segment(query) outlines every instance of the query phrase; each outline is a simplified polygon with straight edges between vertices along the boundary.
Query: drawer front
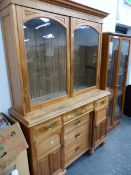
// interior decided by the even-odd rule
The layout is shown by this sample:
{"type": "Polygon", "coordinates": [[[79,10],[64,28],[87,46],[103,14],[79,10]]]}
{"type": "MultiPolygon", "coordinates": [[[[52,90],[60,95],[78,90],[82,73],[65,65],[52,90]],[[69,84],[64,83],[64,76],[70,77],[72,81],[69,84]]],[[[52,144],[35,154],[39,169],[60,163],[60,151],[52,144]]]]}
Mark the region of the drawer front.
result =
{"type": "Polygon", "coordinates": [[[65,147],[65,163],[66,163],[72,159],[76,156],[78,155],[76,154],[79,154],[85,150],[88,150],[90,146],[89,138],[89,134],[85,134],[83,135],[77,140],[78,141],[71,144],[69,144],[69,145],[65,147]]]}
{"type": "Polygon", "coordinates": [[[86,105],[71,111],[72,112],[69,112],[63,115],[63,119],[64,123],[71,122],[69,121],[73,120],[81,115],[82,115],[89,112],[93,111],[93,103],[89,103],[91,104],[86,105]]]}
{"type": "Polygon", "coordinates": [[[34,127],[33,134],[34,132],[34,136],[36,139],[41,136],[46,137],[50,136],[50,135],[55,133],[56,131],[61,129],[61,117],[58,118],[54,119],[53,119],[43,123],[44,124],[37,125],[39,126],[34,127]]]}
{"type": "Polygon", "coordinates": [[[81,137],[83,134],[90,133],[90,123],[86,123],[88,124],[83,124],[85,125],[81,126],[69,133],[64,135],[64,142],[65,146],[70,143],[76,141],[77,141],[77,139],[81,137]]]}
{"type": "Polygon", "coordinates": [[[53,149],[54,149],[60,146],[60,138],[59,134],[55,134],[57,135],[54,135],[45,140],[44,140],[40,142],[37,141],[36,144],[37,149],[37,153],[38,157],[42,156],[42,154],[46,154],[53,149]]]}
{"type": "Polygon", "coordinates": [[[105,108],[109,106],[108,105],[109,97],[105,97],[101,99],[96,101],[95,104],[95,110],[98,110],[105,107],[105,108]]]}
{"type": "Polygon", "coordinates": [[[87,114],[83,116],[78,118],[75,120],[69,123],[64,126],[64,131],[65,133],[69,132],[75,128],[76,128],[82,125],[90,122],[90,114],[87,114]]]}
{"type": "Polygon", "coordinates": [[[105,108],[103,109],[102,109],[98,111],[95,112],[95,124],[97,125],[103,121],[106,120],[107,116],[107,109],[105,108]]]}

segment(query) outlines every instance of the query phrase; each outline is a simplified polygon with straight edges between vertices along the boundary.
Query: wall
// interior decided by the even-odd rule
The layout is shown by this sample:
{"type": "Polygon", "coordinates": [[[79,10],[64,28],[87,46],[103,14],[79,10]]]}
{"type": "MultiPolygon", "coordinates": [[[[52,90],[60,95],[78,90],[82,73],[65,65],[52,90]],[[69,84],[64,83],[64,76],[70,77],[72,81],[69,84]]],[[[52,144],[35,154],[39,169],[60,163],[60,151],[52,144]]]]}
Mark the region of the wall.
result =
{"type": "Polygon", "coordinates": [[[103,32],[109,32],[107,31],[114,32],[115,32],[116,19],[117,15],[117,0],[105,0],[107,1],[103,0],[99,1],[95,0],[73,0],[76,2],[81,3],[88,6],[104,11],[108,12],[110,14],[104,19],[103,23],[104,21],[103,26],[103,32]]]}
{"type": "Polygon", "coordinates": [[[3,43],[2,34],[1,27],[1,23],[0,26],[0,112],[2,112],[7,113],[8,109],[11,105],[11,101],[10,96],[9,87],[7,72],[5,57],[3,43]]]}
{"type": "MultiPolygon", "coordinates": [[[[127,80],[126,84],[129,85],[131,85],[131,51],[130,52],[129,63],[128,67],[127,80]]],[[[131,28],[129,29],[128,30],[128,35],[131,35],[131,28]]],[[[131,50],[131,46],[130,45],[130,50],[131,50]]]]}
{"type": "Polygon", "coordinates": [[[128,5],[124,3],[124,0],[118,0],[118,16],[117,23],[123,25],[131,27],[131,21],[128,19],[131,19],[131,6],[128,5]]]}

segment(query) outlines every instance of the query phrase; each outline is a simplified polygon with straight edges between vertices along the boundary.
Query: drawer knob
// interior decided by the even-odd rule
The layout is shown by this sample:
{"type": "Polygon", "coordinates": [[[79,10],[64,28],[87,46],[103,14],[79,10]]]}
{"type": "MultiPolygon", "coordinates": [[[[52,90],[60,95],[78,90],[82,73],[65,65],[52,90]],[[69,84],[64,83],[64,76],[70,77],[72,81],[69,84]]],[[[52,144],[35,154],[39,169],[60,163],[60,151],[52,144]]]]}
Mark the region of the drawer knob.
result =
{"type": "Polygon", "coordinates": [[[101,104],[104,104],[105,101],[102,101],[101,104]]]}
{"type": "Polygon", "coordinates": [[[80,133],[79,133],[75,135],[75,138],[78,138],[80,135],[80,133]]]}
{"type": "Polygon", "coordinates": [[[52,123],[44,127],[45,131],[46,130],[52,129],[53,125],[52,123]]]}
{"type": "Polygon", "coordinates": [[[76,147],[75,150],[75,152],[79,151],[80,147],[76,147]]]}
{"type": "Polygon", "coordinates": [[[52,139],[51,144],[54,144],[54,140],[53,141],[52,139]]]}
{"type": "Polygon", "coordinates": [[[75,126],[81,123],[81,121],[79,120],[75,122],[75,126]]]}

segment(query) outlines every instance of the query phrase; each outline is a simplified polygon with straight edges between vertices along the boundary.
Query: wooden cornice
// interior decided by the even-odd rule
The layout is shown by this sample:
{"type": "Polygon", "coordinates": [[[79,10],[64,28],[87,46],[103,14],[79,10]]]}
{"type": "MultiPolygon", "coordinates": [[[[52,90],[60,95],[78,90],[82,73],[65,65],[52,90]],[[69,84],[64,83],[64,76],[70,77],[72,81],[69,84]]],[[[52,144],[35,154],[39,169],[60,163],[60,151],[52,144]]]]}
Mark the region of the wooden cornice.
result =
{"type": "Polygon", "coordinates": [[[110,32],[104,32],[103,35],[107,35],[116,36],[129,38],[131,39],[131,35],[123,34],[110,32]]]}
{"type": "MultiPolygon", "coordinates": [[[[71,0],[25,0],[25,2],[27,2],[31,1],[36,3],[37,1],[39,2],[43,2],[59,6],[70,9],[81,12],[91,15],[101,18],[103,18],[107,16],[108,14],[108,13],[103,11],[92,8],[85,5],[83,5],[79,3],[75,2],[71,0]]],[[[18,3],[22,2],[22,0],[0,0],[0,9],[2,9],[9,5],[10,4],[20,4],[18,3]]],[[[26,6],[26,3],[25,4],[26,6]]]]}
{"type": "Polygon", "coordinates": [[[69,0],[38,0],[44,2],[45,2],[56,5],[71,9],[82,12],[95,16],[97,16],[103,18],[107,16],[109,14],[106,12],[102,11],[89,7],[73,1],[69,0]]]}

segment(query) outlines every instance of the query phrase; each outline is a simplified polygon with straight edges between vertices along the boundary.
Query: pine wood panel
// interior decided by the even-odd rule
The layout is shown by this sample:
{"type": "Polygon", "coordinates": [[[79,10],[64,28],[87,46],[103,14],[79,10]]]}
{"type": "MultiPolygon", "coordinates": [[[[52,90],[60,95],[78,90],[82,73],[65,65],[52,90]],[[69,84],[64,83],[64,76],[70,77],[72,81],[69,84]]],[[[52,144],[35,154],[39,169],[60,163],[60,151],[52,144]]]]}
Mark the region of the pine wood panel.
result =
{"type": "Polygon", "coordinates": [[[38,174],[41,175],[50,175],[49,168],[49,159],[47,155],[46,157],[45,157],[38,162],[38,174]]]}
{"type": "Polygon", "coordinates": [[[56,150],[49,155],[50,165],[50,173],[51,175],[58,174],[61,170],[61,159],[60,148],[56,150]]]}
{"type": "Polygon", "coordinates": [[[14,5],[9,7],[2,12],[1,11],[2,24],[2,28],[4,39],[4,43],[5,47],[6,55],[8,65],[8,73],[9,77],[11,94],[12,98],[11,97],[13,107],[16,111],[22,114],[26,114],[25,105],[23,90],[22,74],[20,64],[20,54],[18,37],[17,28],[16,24],[17,24],[16,18],[15,7],[14,5]]]}
{"type": "Polygon", "coordinates": [[[107,125],[106,124],[106,120],[103,120],[103,121],[96,125],[94,125],[93,130],[92,146],[91,150],[95,151],[93,150],[101,144],[101,143],[105,141],[106,137],[106,129],[107,125]]]}

